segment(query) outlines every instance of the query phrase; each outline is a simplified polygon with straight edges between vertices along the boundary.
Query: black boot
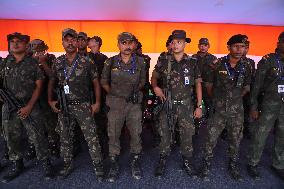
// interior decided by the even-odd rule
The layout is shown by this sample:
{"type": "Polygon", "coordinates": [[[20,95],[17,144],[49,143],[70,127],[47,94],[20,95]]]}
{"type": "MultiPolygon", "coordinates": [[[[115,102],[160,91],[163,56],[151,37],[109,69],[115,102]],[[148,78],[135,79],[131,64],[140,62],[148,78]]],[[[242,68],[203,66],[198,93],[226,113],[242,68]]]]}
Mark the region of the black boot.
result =
{"type": "Polygon", "coordinates": [[[183,168],[189,176],[195,176],[196,175],[194,171],[193,167],[189,158],[183,157],[183,168]]]}
{"type": "Polygon", "coordinates": [[[118,161],[116,157],[110,157],[110,169],[108,173],[108,181],[111,182],[115,182],[118,176],[119,172],[119,168],[118,161]]]}
{"type": "Polygon", "coordinates": [[[239,167],[237,163],[237,158],[233,159],[230,159],[229,161],[229,165],[228,169],[231,176],[234,180],[238,181],[242,181],[243,179],[241,175],[240,174],[239,167]]]}
{"type": "Polygon", "coordinates": [[[59,145],[55,144],[57,143],[54,143],[50,144],[50,149],[49,147],[50,153],[51,155],[57,158],[60,158],[60,149],[59,145]]]}
{"type": "Polygon", "coordinates": [[[71,161],[64,161],[64,165],[63,169],[59,172],[59,177],[60,179],[64,179],[72,173],[73,169],[73,162],[71,161]]]}
{"type": "Polygon", "coordinates": [[[164,154],[160,154],[160,158],[157,166],[155,172],[155,177],[161,178],[164,174],[165,172],[165,167],[167,156],[164,154]]]}
{"type": "Polygon", "coordinates": [[[131,165],[132,176],[136,179],[141,179],[142,177],[142,173],[140,163],[140,155],[138,154],[133,154],[131,165]]]}
{"type": "Polygon", "coordinates": [[[209,181],[209,177],[211,162],[211,158],[209,158],[205,157],[203,160],[201,169],[199,175],[204,181],[209,181]]]}
{"type": "Polygon", "coordinates": [[[8,154],[9,151],[5,140],[4,145],[4,158],[5,160],[9,160],[9,152],[8,154]]]}
{"type": "Polygon", "coordinates": [[[98,163],[93,162],[95,173],[96,177],[99,182],[102,182],[104,178],[104,171],[103,164],[102,162],[98,162],[98,163]]]}
{"type": "Polygon", "coordinates": [[[48,180],[52,179],[55,175],[54,176],[54,171],[49,158],[48,158],[44,160],[42,160],[42,164],[44,172],[44,177],[47,181],[48,180]]]}
{"type": "Polygon", "coordinates": [[[258,166],[256,165],[257,166],[247,165],[247,171],[248,173],[252,178],[258,180],[256,179],[260,179],[260,174],[258,170],[258,166]]]}
{"type": "Polygon", "coordinates": [[[2,182],[7,183],[17,177],[21,174],[24,168],[23,160],[21,159],[19,160],[13,161],[13,165],[12,169],[8,172],[8,174],[3,177],[2,182]]]}
{"type": "Polygon", "coordinates": [[[284,180],[284,169],[278,169],[272,166],[271,167],[271,168],[277,176],[283,180],[284,180]]]}
{"type": "Polygon", "coordinates": [[[33,144],[29,144],[26,155],[26,160],[32,160],[36,158],[36,153],[35,148],[33,144]]]}

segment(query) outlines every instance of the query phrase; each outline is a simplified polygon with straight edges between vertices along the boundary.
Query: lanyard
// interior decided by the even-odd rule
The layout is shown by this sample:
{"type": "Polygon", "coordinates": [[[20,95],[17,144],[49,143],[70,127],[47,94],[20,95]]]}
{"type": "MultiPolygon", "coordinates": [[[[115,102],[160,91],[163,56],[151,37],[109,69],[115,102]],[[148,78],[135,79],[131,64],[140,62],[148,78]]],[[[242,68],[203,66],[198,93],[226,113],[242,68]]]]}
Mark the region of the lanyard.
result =
{"type": "Polygon", "coordinates": [[[65,80],[68,81],[69,81],[70,78],[72,74],[75,70],[78,64],[77,57],[77,55],[73,61],[72,65],[71,70],[68,75],[66,67],[67,67],[66,62],[65,60],[64,70],[65,80]]]}
{"type": "Polygon", "coordinates": [[[135,60],[135,56],[132,56],[131,61],[131,68],[129,69],[124,69],[122,68],[120,60],[118,61],[118,65],[121,70],[125,72],[127,72],[132,75],[136,73],[135,72],[137,67],[135,60]]]}

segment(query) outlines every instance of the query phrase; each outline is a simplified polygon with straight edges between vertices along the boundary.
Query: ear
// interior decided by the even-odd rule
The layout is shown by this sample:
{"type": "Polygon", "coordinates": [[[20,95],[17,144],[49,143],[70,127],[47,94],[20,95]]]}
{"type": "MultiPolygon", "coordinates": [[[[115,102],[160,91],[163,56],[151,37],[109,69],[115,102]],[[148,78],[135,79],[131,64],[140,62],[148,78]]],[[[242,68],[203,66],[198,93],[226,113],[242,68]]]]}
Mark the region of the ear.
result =
{"type": "Polygon", "coordinates": [[[227,47],[228,51],[230,51],[230,46],[228,44],[227,47]]]}

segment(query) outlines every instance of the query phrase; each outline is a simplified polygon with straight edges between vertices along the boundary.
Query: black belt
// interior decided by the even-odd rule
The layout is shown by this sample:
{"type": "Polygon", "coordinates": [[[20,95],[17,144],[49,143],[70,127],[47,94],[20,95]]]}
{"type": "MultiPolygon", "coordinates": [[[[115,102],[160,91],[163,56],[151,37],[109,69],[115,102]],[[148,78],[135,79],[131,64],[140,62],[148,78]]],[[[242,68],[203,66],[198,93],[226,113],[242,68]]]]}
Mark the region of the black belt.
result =
{"type": "Polygon", "coordinates": [[[185,101],[181,100],[174,100],[172,101],[174,105],[184,105],[185,103],[185,101]]]}

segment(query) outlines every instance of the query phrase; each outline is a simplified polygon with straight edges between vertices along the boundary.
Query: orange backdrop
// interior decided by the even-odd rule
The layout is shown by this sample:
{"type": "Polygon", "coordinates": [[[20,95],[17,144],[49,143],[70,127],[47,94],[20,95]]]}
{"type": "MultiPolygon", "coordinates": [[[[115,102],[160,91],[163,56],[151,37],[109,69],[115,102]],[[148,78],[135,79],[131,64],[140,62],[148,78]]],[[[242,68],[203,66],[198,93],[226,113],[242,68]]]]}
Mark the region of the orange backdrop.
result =
{"type": "Polygon", "coordinates": [[[129,31],[136,35],[143,45],[143,51],[150,53],[157,53],[165,50],[165,42],[173,29],[184,29],[192,40],[192,44],[188,45],[186,51],[189,53],[193,53],[197,51],[198,38],[205,37],[209,38],[211,45],[210,52],[216,54],[227,54],[226,43],[228,39],[231,35],[240,33],[248,35],[249,39],[251,42],[250,54],[261,56],[270,52],[274,51],[279,33],[284,31],[284,26],[277,27],[273,26],[261,26],[232,24],[215,24],[193,23],[181,23],[159,22],[138,22],[116,21],[36,21],[14,20],[0,20],[0,51],[6,51],[7,49],[6,35],[13,32],[20,32],[31,35],[31,39],[39,38],[45,41],[50,48],[49,51],[56,52],[64,51],[61,44],[61,32],[63,29],[68,27],[73,28],[78,31],[85,31],[89,36],[98,35],[103,39],[103,45],[101,51],[106,52],[113,52],[117,51],[117,43],[116,39],[118,34],[123,31],[129,31]]]}

